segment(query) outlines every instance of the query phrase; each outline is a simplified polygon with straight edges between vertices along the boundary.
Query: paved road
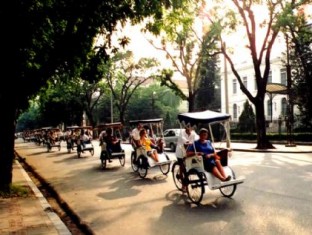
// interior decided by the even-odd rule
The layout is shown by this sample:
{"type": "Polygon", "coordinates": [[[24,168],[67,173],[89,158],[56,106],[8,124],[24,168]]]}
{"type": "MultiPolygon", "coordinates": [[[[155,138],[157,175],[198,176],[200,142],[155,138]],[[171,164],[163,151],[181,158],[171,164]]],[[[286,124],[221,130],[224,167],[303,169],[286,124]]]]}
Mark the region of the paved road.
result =
{"type": "MultiPolygon", "coordinates": [[[[311,218],[312,212],[312,154],[267,153],[234,152],[230,160],[230,164],[237,176],[243,175],[247,178],[244,183],[239,185],[233,199],[223,198],[218,190],[210,191],[208,188],[200,206],[192,205],[187,197],[176,190],[171,175],[163,176],[158,168],[152,168],[149,172],[146,179],[139,178],[137,174],[132,171],[130,164],[130,145],[124,145],[127,157],[125,167],[121,167],[117,159],[108,165],[106,170],[101,170],[99,157],[100,149],[95,141],[95,154],[92,158],[89,153],[85,153],[82,158],[78,159],[75,153],[68,154],[65,147],[59,151],[53,148],[51,153],[47,153],[45,148],[39,147],[32,143],[16,142],[16,150],[21,156],[25,157],[28,164],[32,165],[39,174],[54,187],[61,197],[96,234],[125,234],[129,235],[164,234],[172,235],[195,234],[300,234],[311,234],[312,228],[311,218]]],[[[171,153],[170,157],[174,157],[171,153]]]]}

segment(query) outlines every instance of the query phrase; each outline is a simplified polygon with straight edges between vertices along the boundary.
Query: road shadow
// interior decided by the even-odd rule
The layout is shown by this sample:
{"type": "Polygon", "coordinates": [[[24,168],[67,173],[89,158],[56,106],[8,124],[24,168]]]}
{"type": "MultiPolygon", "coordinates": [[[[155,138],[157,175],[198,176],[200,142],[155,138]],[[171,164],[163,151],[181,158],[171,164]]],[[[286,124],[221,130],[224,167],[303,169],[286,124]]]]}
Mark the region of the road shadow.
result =
{"type": "MultiPolygon", "coordinates": [[[[163,206],[161,215],[157,219],[149,222],[152,224],[150,234],[157,234],[158,229],[161,228],[167,234],[175,235],[186,234],[214,234],[217,230],[206,230],[203,228],[209,228],[210,223],[216,224],[217,223],[224,226],[229,226],[233,219],[237,220],[238,217],[242,217],[246,214],[242,210],[240,202],[230,198],[222,197],[215,197],[215,195],[205,199],[202,204],[197,205],[191,202],[186,194],[182,194],[179,190],[172,190],[166,194],[166,200],[172,202],[164,207],[163,206]]],[[[223,231],[222,226],[217,231],[223,231]]]]}

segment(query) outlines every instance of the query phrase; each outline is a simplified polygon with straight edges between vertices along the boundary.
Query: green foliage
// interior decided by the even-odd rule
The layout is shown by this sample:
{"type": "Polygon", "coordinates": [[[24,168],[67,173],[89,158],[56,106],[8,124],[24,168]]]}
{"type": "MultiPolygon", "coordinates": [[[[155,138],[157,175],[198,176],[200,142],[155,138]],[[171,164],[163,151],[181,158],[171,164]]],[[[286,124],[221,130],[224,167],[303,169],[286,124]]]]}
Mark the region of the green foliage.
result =
{"type": "Polygon", "coordinates": [[[202,44],[201,50],[201,54],[199,62],[197,77],[198,78],[194,80],[198,83],[195,85],[197,88],[195,103],[195,110],[205,110],[209,109],[218,111],[221,107],[221,103],[219,90],[216,90],[216,87],[220,88],[220,83],[219,70],[217,67],[217,61],[216,57],[212,57],[209,53],[215,48],[215,43],[210,43],[212,39],[210,33],[205,35],[204,40],[202,44]]]}
{"type": "Polygon", "coordinates": [[[16,131],[19,132],[23,131],[24,130],[31,130],[39,128],[45,125],[43,124],[41,114],[38,103],[37,103],[35,99],[34,101],[30,101],[30,105],[28,109],[20,115],[17,121],[16,131]]]}
{"type": "Polygon", "coordinates": [[[48,89],[42,89],[39,96],[40,110],[42,118],[44,121],[44,126],[56,126],[63,122],[66,125],[79,125],[82,121],[83,104],[82,100],[83,96],[83,89],[80,85],[81,80],[72,80],[64,81],[64,82],[58,80],[54,83],[49,83],[48,89]]]}
{"type": "Polygon", "coordinates": [[[120,52],[115,54],[107,64],[105,68],[103,68],[106,72],[105,81],[109,87],[114,101],[114,106],[119,110],[119,116],[117,120],[123,123],[125,120],[126,110],[130,100],[131,100],[134,93],[140,86],[147,82],[149,82],[157,76],[157,72],[155,71],[159,63],[155,58],[142,58],[135,62],[132,51],[126,51],[124,52],[120,52]]]}
{"type": "Polygon", "coordinates": [[[215,48],[214,44],[216,28],[205,27],[205,35],[203,35],[202,28],[198,27],[196,20],[201,18],[200,15],[204,5],[204,1],[187,1],[178,9],[169,9],[165,10],[162,19],[158,20],[151,20],[147,26],[147,30],[161,37],[161,46],[155,45],[151,39],[150,43],[156,48],[163,51],[168,59],[171,60],[173,68],[178,75],[186,79],[188,92],[187,95],[177,86],[173,78],[173,72],[166,69],[162,71],[162,75],[158,77],[161,85],[169,87],[171,89],[184,100],[187,100],[189,105],[189,111],[194,111],[195,107],[195,97],[200,85],[202,76],[203,76],[200,71],[204,69],[204,65],[200,67],[200,62],[207,61],[207,57],[211,56],[212,52],[215,48]]]}
{"type": "MultiPolygon", "coordinates": [[[[37,93],[41,87],[45,86],[47,80],[52,78],[56,74],[69,74],[69,78],[79,76],[84,70],[84,77],[90,81],[94,81],[100,78],[96,68],[99,60],[105,60],[108,56],[108,51],[110,44],[110,37],[119,22],[123,23],[128,20],[137,23],[149,16],[161,18],[163,9],[171,6],[171,1],[166,0],[138,1],[90,1],[74,0],[30,1],[21,0],[23,1],[11,1],[5,4],[1,10],[1,25],[3,30],[3,34],[11,35],[12,38],[19,38],[23,35],[22,40],[18,40],[13,43],[9,37],[3,39],[2,44],[9,48],[6,63],[3,68],[7,68],[11,78],[9,84],[11,86],[18,84],[15,88],[16,92],[17,104],[20,108],[24,108],[28,106],[28,98],[37,93]],[[100,32],[105,40],[102,48],[95,53],[93,51],[93,47],[94,39],[100,32]],[[14,21],[8,21],[7,15],[15,15],[14,21]],[[12,65],[14,68],[14,73],[9,72],[12,65]]],[[[175,4],[181,1],[173,1],[175,4]]]]}
{"type": "Polygon", "coordinates": [[[311,98],[312,92],[312,52],[311,48],[312,40],[312,31],[311,26],[308,25],[305,19],[304,15],[303,15],[296,18],[296,21],[289,22],[288,27],[291,32],[290,54],[291,74],[293,81],[293,86],[294,90],[291,94],[300,111],[300,115],[298,115],[299,125],[305,128],[312,129],[312,102],[311,98]]]}
{"type": "Polygon", "coordinates": [[[139,88],[135,93],[129,104],[127,115],[127,120],[147,119],[156,118],[163,118],[165,121],[165,127],[171,127],[176,125],[177,115],[180,111],[178,110],[181,100],[178,96],[177,96],[169,89],[165,89],[160,86],[156,84],[154,84],[145,88],[143,87],[139,88]]]}
{"type": "Polygon", "coordinates": [[[158,81],[159,81],[161,86],[163,86],[167,87],[171,90],[178,96],[183,100],[187,100],[188,98],[179,87],[173,80],[173,71],[169,69],[163,69],[160,75],[156,77],[158,81]]]}
{"type": "MultiPolygon", "coordinates": [[[[171,1],[165,0],[140,0],[132,1],[124,0],[118,1],[114,0],[102,1],[68,0],[52,0],[46,1],[26,0],[3,2],[0,11],[0,27],[2,31],[1,44],[1,54],[4,59],[1,64],[1,72],[6,75],[6,81],[0,88],[0,103],[8,107],[1,125],[2,135],[1,139],[0,168],[0,188],[7,187],[12,180],[12,160],[14,148],[14,138],[15,124],[20,110],[26,110],[28,106],[28,100],[36,95],[42,87],[47,87],[47,81],[54,82],[55,77],[70,79],[80,77],[83,70],[85,79],[92,81],[100,78],[97,74],[97,62],[87,65],[87,59],[93,57],[91,52],[94,48],[94,40],[100,33],[105,41],[103,45],[105,51],[110,51],[110,38],[118,23],[124,24],[128,19],[133,23],[141,22],[146,17],[154,17],[158,19],[162,17],[163,7],[171,7],[171,1]],[[13,90],[15,95],[11,99],[13,90]]],[[[124,39],[122,42],[122,46],[124,46],[124,39]]]]}

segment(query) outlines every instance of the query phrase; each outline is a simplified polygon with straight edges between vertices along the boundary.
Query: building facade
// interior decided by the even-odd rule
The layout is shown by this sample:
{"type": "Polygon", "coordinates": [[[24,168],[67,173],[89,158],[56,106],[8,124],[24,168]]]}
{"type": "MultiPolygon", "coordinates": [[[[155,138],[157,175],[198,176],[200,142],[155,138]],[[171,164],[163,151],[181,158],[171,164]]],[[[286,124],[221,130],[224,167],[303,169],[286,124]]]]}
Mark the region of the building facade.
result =
{"type": "MultiPolygon", "coordinates": [[[[270,70],[268,80],[268,84],[275,85],[285,88],[283,92],[278,93],[273,93],[267,92],[265,98],[264,104],[265,108],[265,114],[268,130],[274,132],[281,128],[286,129],[286,121],[288,114],[288,106],[287,85],[287,72],[285,64],[285,59],[283,59],[283,53],[271,59],[270,70]]],[[[221,73],[221,112],[229,113],[231,116],[233,124],[237,123],[242,112],[243,112],[244,104],[247,100],[255,112],[255,107],[248,99],[241,89],[237,79],[231,69],[225,69],[229,66],[224,66],[221,73]]],[[[246,60],[235,64],[235,67],[239,75],[240,75],[245,86],[254,97],[257,92],[257,86],[252,62],[246,60]]],[[[264,68],[262,67],[262,72],[264,68]]]]}

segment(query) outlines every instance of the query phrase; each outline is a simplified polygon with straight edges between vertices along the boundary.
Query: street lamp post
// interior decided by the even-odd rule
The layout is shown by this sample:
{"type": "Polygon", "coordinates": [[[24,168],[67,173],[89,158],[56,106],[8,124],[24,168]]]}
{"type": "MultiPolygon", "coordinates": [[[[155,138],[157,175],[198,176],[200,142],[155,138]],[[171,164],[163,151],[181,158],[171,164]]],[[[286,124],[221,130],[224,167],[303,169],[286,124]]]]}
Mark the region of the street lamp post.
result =
{"type": "Polygon", "coordinates": [[[154,118],[155,116],[155,97],[156,93],[154,90],[152,93],[152,114],[154,118]]]}
{"type": "Polygon", "coordinates": [[[293,94],[292,90],[291,71],[289,55],[289,41],[287,33],[286,35],[286,56],[287,62],[286,66],[287,82],[288,103],[288,117],[286,121],[287,131],[287,142],[286,147],[294,147],[296,146],[294,142],[293,143],[292,132],[292,128],[294,119],[293,114],[293,94]]]}
{"type": "Polygon", "coordinates": [[[110,100],[111,104],[110,105],[111,119],[111,123],[113,123],[113,93],[111,90],[111,95],[110,100]]]}

